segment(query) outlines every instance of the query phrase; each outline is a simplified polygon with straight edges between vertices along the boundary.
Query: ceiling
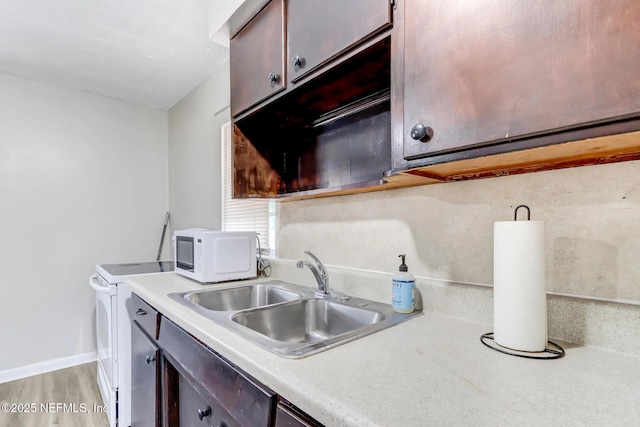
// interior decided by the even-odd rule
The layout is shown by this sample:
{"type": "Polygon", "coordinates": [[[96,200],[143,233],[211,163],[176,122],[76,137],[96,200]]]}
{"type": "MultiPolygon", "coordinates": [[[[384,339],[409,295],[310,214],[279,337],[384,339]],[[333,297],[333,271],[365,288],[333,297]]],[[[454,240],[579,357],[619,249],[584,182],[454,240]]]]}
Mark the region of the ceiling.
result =
{"type": "Polygon", "coordinates": [[[229,11],[229,3],[243,3],[236,0],[4,0],[0,6],[0,72],[110,97],[165,110],[169,109],[200,83],[218,66],[228,58],[228,48],[210,41],[210,25],[220,26],[233,11],[229,11]]]}

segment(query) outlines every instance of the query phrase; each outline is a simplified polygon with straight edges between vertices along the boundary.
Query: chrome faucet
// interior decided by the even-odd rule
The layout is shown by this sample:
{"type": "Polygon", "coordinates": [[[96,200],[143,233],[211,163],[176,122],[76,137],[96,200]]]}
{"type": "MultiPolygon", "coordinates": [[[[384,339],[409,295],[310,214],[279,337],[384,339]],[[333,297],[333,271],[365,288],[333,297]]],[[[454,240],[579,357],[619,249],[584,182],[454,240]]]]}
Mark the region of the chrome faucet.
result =
{"type": "Polygon", "coordinates": [[[317,266],[307,261],[297,261],[296,266],[298,268],[308,267],[311,271],[316,279],[318,286],[318,292],[325,295],[329,295],[329,283],[328,275],[322,263],[314,254],[307,250],[304,253],[308,255],[316,262],[317,266]]]}

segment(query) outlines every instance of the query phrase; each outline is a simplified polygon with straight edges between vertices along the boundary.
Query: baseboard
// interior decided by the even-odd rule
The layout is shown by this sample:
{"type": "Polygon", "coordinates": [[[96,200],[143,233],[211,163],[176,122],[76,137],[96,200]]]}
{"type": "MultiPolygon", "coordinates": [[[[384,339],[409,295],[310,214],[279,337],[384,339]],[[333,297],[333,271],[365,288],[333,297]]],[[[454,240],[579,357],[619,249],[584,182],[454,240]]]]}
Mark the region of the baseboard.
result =
{"type": "Polygon", "coordinates": [[[79,365],[95,361],[97,360],[97,352],[92,352],[41,362],[17,368],[1,371],[0,372],[0,384],[45,373],[54,371],[79,365]]]}

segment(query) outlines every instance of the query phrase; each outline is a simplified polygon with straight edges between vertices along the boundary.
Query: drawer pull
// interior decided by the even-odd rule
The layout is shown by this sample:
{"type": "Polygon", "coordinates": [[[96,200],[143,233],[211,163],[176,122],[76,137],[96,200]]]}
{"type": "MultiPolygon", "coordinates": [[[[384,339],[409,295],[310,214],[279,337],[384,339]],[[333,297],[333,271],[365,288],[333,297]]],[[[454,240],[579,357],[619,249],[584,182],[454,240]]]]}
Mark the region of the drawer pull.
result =
{"type": "Polygon", "coordinates": [[[146,315],[147,313],[146,311],[141,308],[140,308],[136,311],[136,315],[141,316],[146,315]]]}

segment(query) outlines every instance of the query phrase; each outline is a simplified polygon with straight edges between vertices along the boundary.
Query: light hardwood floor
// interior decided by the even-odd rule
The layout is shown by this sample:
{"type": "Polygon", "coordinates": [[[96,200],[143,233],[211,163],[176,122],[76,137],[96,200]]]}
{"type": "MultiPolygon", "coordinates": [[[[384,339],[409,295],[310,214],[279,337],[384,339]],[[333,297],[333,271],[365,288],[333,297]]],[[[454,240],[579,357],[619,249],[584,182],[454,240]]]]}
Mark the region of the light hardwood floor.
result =
{"type": "Polygon", "coordinates": [[[94,362],[6,383],[0,385],[0,427],[43,427],[47,426],[66,427],[108,427],[108,419],[101,409],[103,402],[96,381],[96,363],[94,362]]]}

